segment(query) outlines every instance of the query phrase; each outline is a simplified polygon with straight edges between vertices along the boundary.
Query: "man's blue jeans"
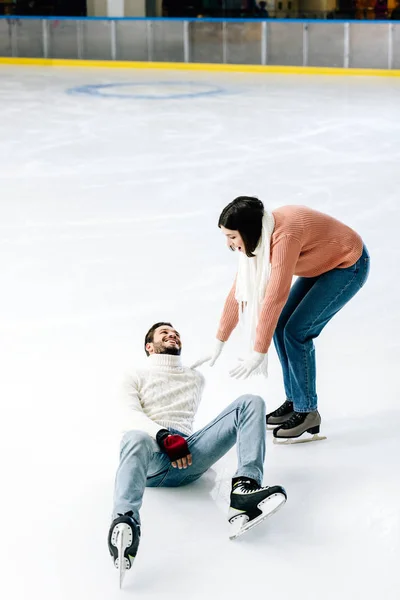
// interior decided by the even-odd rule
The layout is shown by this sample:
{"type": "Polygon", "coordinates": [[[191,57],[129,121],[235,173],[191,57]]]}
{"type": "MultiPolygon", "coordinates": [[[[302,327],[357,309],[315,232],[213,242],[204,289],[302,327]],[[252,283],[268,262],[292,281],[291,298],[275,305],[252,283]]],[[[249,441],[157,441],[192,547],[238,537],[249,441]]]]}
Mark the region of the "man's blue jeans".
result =
{"type": "Polygon", "coordinates": [[[347,268],[337,268],[316,277],[307,278],[299,277],[292,287],[287,301],[280,316],[274,335],[274,342],[282,367],[286,397],[293,402],[295,412],[308,412],[317,410],[316,375],[315,352],[313,340],[317,337],[325,326],[336,313],[359,291],[366,281],[369,273],[370,263],[368,252],[364,245],[362,255],[354,265],[347,268]]]}
{"type": "Polygon", "coordinates": [[[167,454],[163,453],[157,444],[147,433],[137,430],[128,431],[121,440],[120,463],[116,476],[114,500],[113,520],[117,515],[132,511],[135,519],[140,523],[139,510],[141,506],[145,487],[174,487],[188,484],[196,480],[231,449],[237,443],[238,469],[233,477],[247,476],[262,484],[266,432],[264,400],[258,396],[245,395],[240,397],[230,405],[210,423],[202,429],[188,436],[176,431],[171,431],[186,438],[193,463],[185,469],[173,468],[167,454]]]}

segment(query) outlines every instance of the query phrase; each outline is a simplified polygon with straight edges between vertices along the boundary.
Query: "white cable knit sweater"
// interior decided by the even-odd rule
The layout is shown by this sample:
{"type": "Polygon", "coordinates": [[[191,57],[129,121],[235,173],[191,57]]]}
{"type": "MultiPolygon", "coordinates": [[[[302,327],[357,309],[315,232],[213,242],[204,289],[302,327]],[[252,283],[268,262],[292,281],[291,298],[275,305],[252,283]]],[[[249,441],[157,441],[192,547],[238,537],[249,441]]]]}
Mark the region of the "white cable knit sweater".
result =
{"type": "Polygon", "coordinates": [[[135,429],[147,432],[154,440],[159,429],[175,429],[190,436],[193,430],[193,421],[199,405],[204,384],[204,377],[192,368],[182,366],[180,357],[164,354],[152,354],[147,358],[148,368],[138,369],[127,379],[124,397],[124,431],[135,429]]]}

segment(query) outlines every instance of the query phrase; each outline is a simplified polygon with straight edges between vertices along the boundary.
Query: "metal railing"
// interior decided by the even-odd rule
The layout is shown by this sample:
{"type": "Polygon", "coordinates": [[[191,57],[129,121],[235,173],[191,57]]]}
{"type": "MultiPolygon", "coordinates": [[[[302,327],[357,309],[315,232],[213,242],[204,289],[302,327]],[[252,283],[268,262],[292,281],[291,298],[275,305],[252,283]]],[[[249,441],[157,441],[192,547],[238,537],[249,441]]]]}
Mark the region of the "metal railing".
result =
{"type": "Polygon", "coordinates": [[[117,19],[95,18],[76,18],[0,17],[0,56],[9,57],[52,58],[102,60],[179,62],[328,67],[400,69],[400,23],[383,21],[297,20],[277,19],[266,20],[182,19],[156,19],[134,18],[117,19]]]}

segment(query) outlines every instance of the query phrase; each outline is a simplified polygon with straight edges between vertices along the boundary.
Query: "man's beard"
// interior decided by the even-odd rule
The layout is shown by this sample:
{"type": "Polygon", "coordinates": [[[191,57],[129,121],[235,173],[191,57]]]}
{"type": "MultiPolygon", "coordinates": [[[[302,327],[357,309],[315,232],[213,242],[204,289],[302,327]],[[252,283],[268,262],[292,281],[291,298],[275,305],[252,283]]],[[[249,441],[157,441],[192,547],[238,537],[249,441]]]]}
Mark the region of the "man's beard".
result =
{"type": "Polygon", "coordinates": [[[154,344],[154,350],[156,354],[166,354],[175,356],[179,356],[181,353],[181,348],[177,346],[169,347],[164,346],[163,342],[159,342],[161,343],[154,344]]]}

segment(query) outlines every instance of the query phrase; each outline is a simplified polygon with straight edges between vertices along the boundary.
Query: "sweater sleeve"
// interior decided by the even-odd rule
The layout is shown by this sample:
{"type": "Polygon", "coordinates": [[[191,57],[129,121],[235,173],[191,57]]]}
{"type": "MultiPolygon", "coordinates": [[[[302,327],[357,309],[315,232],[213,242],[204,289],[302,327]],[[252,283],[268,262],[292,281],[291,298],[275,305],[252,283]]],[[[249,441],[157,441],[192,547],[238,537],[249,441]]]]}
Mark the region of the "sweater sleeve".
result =
{"type": "Polygon", "coordinates": [[[268,351],[279,318],[282,310],[288,298],[295,269],[301,250],[301,244],[297,239],[291,236],[284,236],[275,245],[272,251],[271,262],[271,275],[267,286],[266,293],[264,298],[256,332],[256,339],[254,349],[256,352],[265,353],[268,351]]]}
{"type": "Polygon", "coordinates": [[[139,430],[148,433],[155,441],[157,433],[162,429],[165,429],[148,417],[143,410],[140,400],[140,379],[138,375],[134,374],[124,383],[124,394],[121,419],[124,424],[124,433],[131,430],[139,430]]]}
{"type": "Polygon", "coordinates": [[[234,283],[226,299],[222,315],[220,321],[219,326],[216,337],[220,340],[224,342],[228,340],[232,332],[236,326],[238,322],[238,303],[235,297],[236,285],[236,277],[234,283]]]}

